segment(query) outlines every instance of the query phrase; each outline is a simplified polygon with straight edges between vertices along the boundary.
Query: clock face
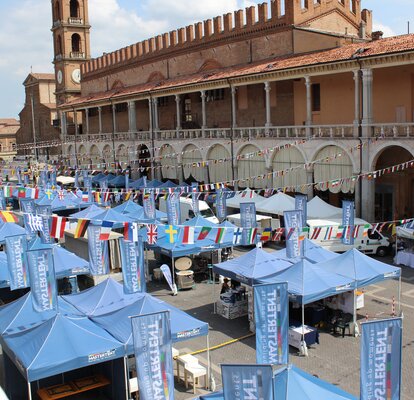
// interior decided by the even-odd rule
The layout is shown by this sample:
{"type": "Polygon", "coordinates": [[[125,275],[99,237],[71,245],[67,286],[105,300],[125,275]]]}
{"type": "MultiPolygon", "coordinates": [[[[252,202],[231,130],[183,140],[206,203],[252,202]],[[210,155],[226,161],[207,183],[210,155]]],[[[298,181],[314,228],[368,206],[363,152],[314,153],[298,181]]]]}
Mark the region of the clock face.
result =
{"type": "Polygon", "coordinates": [[[59,84],[61,84],[63,80],[63,74],[61,70],[58,70],[57,75],[57,80],[59,84]]]}
{"type": "Polygon", "coordinates": [[[73,69],[72,75],[72,79],[75,83],[79,84],[81,79],[81,76],[80,69],[75,69],[74,71],[73,69]]]}

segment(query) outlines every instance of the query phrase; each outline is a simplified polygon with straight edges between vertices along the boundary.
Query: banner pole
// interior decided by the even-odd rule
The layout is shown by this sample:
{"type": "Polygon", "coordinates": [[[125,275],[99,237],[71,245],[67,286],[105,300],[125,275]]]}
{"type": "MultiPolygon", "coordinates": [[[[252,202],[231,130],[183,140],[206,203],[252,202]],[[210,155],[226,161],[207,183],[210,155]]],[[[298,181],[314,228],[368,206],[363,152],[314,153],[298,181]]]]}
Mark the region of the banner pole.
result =
{"type": "Polygon", "coordinates": [[[129,400],[130,389],[129,386],[129,369],[127,359],[127,355],[125,355],[124,358],[124,370],[125,382],[126,400],[129,400]]]}
{"type": "Polygon", "coordinates": [[[399,311],[399,315],[401,315],[401,290],[402,280],[401,273],[399,277],[398,292],[398,303],[399,311]]]}
{"type": "Polygon", "coordinates": [[[210,389],[211,368],[210,355],[209,335],[209,333],[208,332],[206,339],[207,349],[207,375],[206,388],[209,389],[210,389]]]}
{"type": "Polygon", "coordinates": [[[217,313],[216,308],[216,303],[215,298],[216,300],[215,289],[215,275],[214,270],[212,275],[213,277],[213,313],[215,314],[217,313]]]}
{"type": "Polygon", "coordinates": [[[28,382],[28,400],[32,400],[31,388],[31,384],[29,380],[28,382]]]}

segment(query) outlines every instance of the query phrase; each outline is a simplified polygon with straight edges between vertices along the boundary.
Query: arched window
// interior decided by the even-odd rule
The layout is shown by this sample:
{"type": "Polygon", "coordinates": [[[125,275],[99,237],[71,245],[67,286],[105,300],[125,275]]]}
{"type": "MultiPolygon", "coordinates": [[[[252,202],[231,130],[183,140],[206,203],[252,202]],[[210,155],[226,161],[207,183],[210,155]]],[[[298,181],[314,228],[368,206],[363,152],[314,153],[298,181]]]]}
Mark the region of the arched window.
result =
{"type": "Polygon", "coordinates": [[[70,17],[73,18],[79,18],[79,4],[77,0],[70,0],[70,17]]]}
{"type": "Polygon", "coordinates": [[[60,35],[58,35],[56,41],[56,55],[61,55],[62,53],[62,40],[60,35]]]}
{"type": "Polygon", "coordinates": [[[72,35],[72,52],[81,52],[81,39],[79,34],[76,33],[72,35]]]}
{"type": "Polygon", "coordinates": [[[60,7],[59,1],[56,1],[54,11],[55,9],[55,17],[54,15],[55,21],[60,21],[61,18],[60,7]]]}

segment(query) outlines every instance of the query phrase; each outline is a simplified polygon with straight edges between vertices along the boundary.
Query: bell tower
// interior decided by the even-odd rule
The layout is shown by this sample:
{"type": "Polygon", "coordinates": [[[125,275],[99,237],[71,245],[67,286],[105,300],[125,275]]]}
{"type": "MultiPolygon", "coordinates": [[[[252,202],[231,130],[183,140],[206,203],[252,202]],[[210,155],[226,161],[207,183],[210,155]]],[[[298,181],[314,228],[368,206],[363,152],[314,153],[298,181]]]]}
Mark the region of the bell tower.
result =
{"type": "Polygon", "coordinates": [[[52,8],[53,24],[52,28],[54,48],[54,60],[56,84],[56,101],[58,106],[80,95],[80,81],[81,77],[80,70],[80,65],[84,62],[90,60],[90,28],[88,16],[88,0],[51,0],[52,8]]]}

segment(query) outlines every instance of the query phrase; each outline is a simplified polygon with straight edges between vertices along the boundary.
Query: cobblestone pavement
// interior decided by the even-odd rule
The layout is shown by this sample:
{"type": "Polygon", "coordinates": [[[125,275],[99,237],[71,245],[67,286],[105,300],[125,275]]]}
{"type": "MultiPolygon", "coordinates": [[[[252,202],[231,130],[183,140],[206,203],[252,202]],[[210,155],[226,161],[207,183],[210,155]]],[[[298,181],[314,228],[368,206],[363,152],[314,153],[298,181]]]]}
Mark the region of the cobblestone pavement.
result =
{"type": "MultiPolygon", "coordinates": [[[[349,336],[340,337],[321,331],[320,336],[320,344],[309,348],[309,357],[301,357],[294,348],[290,347],[290,362],[310,373],[315,374],[324,379],[359,397],[360,339],[349,336]]],[[[171,296],[167,286],[162,283],[153,282],[148,286],[152,294],[184,310],[198,319],[208,322],[210,326],[209,340],[212,347],[249,334],[247,317],[243,317],[233,320],[228,320],[213,313],[213,285],[206,283],[198,283],[195,289],[186,291],[180,291],[176,297],[171,296]]],[[[403,266],[402,291],[402,309],[404,316],[403,355],[402,400],[412,400],[414,395],[414,381],[411,376],[414,366],[414,270],[403,266]]],[[[365,307],[359,311],[358,320],[363,322],[367,313],[370,318],[385,318],[391,315],[393,295],[398,300],[398,281],[388,281],[365,288],[365,307]]],[[[212,371],[215,378],[217,389],[221,389],[220,370],[220,363],[255,363],[255,336],[248,338],[218,349],[211,351],[212,371]]],[[[206,348],[206,338],[201,338],[173,345],[183,353],[189,352],[206,348]]],[[[187,391],[182,383],[176,383],[176,398],[180,400],[195,398],[190,387],[187,391]]],[[[207,365],[207,357],[206,353],[196,355],[202,364],[207,365]]],[[[391,264],[393,259],[379,259],[391,264]]],[[[197,394],[207,392],[203,390],[197,390],[197,394]]]]}

